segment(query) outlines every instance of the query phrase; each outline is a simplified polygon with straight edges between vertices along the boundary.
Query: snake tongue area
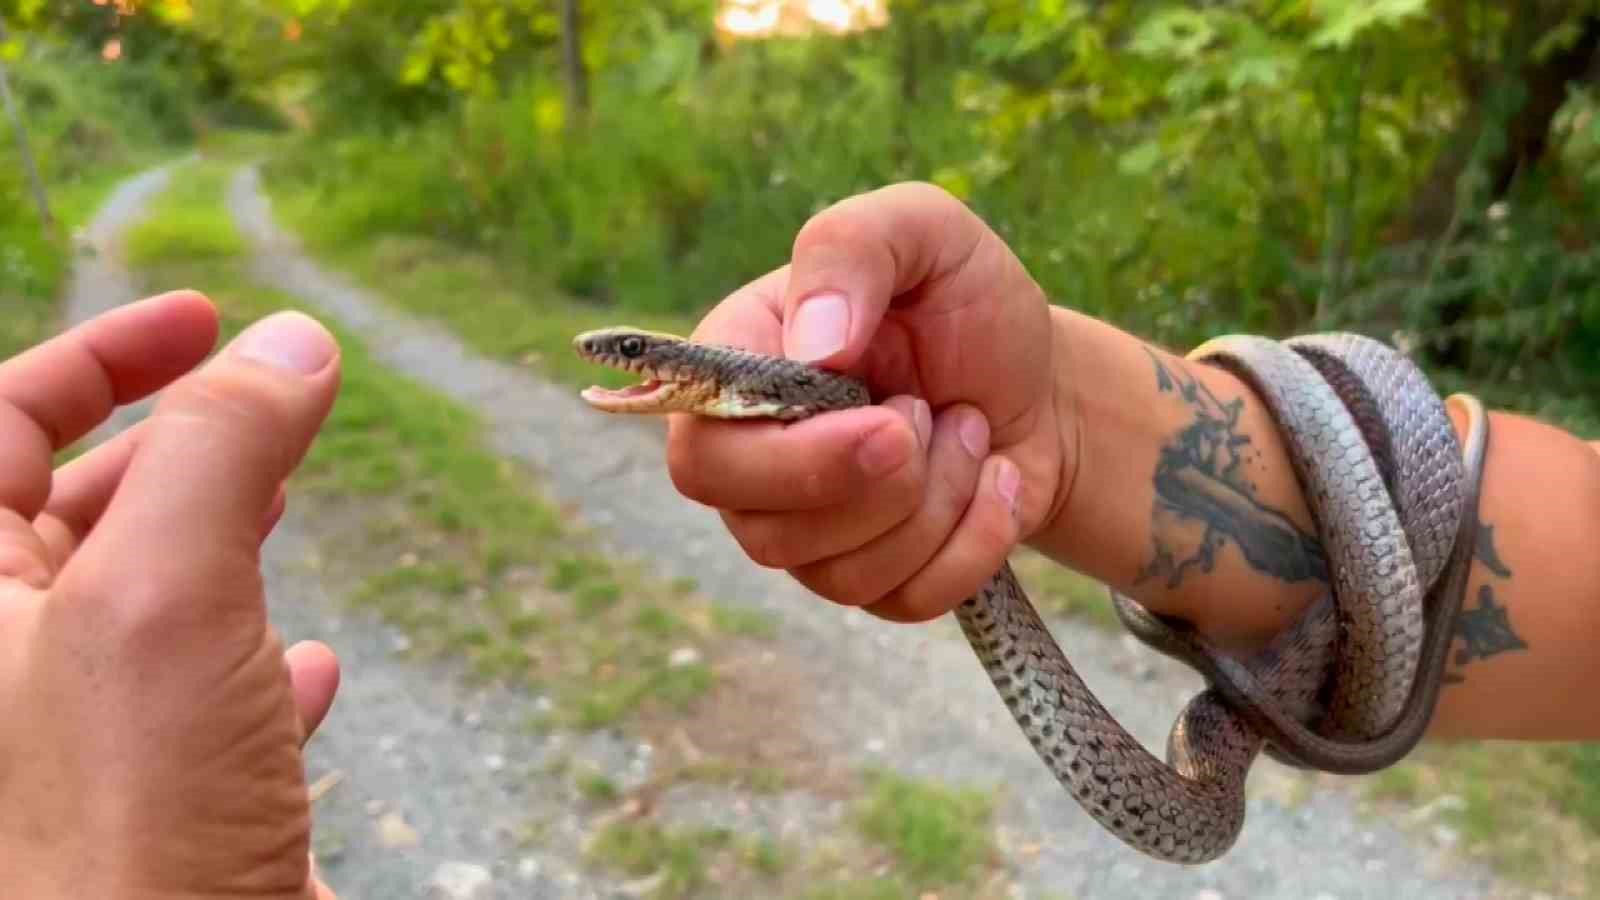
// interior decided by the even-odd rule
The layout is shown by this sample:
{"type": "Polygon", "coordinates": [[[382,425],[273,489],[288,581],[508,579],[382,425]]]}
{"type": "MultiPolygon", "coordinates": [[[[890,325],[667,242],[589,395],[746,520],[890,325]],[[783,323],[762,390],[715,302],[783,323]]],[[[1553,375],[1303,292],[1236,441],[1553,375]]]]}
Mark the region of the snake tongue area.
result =
{"type": "Polygon", "coordinates": [[[580,395],[586,402],[598,408],[619,411],[629,408],[637,408],[654,410],[660,406],[667,387],[665,383],[655,378],[648,378],[642,382],[619,389],[610,389],[597,385],[592,386],[582,391],[580,395]]]}

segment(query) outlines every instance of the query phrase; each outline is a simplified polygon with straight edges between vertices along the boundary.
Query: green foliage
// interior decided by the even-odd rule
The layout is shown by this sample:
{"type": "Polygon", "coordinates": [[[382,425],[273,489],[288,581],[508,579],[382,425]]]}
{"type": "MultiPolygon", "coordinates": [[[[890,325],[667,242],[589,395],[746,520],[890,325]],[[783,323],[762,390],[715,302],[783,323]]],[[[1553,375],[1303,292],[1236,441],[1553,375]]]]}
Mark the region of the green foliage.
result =
{"type": "Polygon", "coordinates": [[[1574,93],[1554,125],[1556,155],[1537,185],[1521,185],[1515,220],[1490,229],[1472,227],[1499,197],[1490,177],[1510,120],[1525,101],[1515,66],[1578,40],[1584,3],[1551,9],[1521,28],[1486,4],[1431,10],[1419,0],[1324,0],[1311,4],[1118,2],[1103,4],[904,0],[890,29],[837,38],[711,45],[708,3],[653,3],[627,18],[585,4],[584,58],[595,73],[593,113],[576,128],[564,101],[552,7],[439,1],[403,14],[376,0],[349,0],[337,16],[411,17],[384,45],[406,59],[394,83],[436,98],[432,115],[391,117],[382,128],[333,127],[307,136],[272,163],[271,183],[313,207],[323,246],[397,233],[456,243],[508,260],[570,295],[629,313],[695,313],[785,260],[794,233],[809,216],[838,199],[900,179],[930,179],[967,202],[1008,240],[1053,298],[1165,343],[1187,345],[1223,331],[1287,332],[1339,325],[1379,334],[1450,335],[1452,340],[1414,340],[1441,375],[1495,383],[1483,391],[1526,409],[1552,409],[1529,385],[1581,390],[1595,369],[1583,256],[1590,239],[1584,210],[1600,172],[1600,142],[1587,93],[1574,93]],[[1471,148],[1457,180],[1459,213],[1448,234],[1405,234],[1406,215],[1457,147],[1471,148]]]}
{"type": "Polygon", "coordinates": [[[187,132],[184,119],[191,100],[169,71],[156,64],[114,68],[49,32],[15,32],[0,48],[0,55],[29,146],[38,166],[57,227],[53,232],[42,224],[22,161],[17,133],[9,110],[0,107],[0,306],[8,310],[0,325],[0,358],[40,338],[53,320],[52,309],[71,257],[70,233],[92,210],[92,204],[117,177],[144,163],[187,132]]]}

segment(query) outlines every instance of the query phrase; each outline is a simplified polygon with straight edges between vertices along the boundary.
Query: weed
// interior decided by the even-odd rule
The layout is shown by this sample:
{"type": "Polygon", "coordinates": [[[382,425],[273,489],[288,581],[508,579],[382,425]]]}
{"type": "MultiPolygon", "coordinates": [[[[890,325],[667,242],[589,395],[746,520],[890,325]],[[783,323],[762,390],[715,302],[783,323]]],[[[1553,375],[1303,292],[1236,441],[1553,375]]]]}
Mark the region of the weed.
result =
{"type": "Polygon", "coordinates": [[[595,861],[637,877],[660,873],[663,878],[654,895],[659,898],[689,897],[706,884],[707,856],[729,846],[734,838],[727,829],[669,830],[653,823],[632,821],[611,824],[602,830],[590,845],[589,854],[595,861]]]}
{"type": "Polygon", "coordinates": [[[966,881],[994,852],[989,826],[993,803],[988,796],[973,790],[957,790],[905,778],[889,773],[875,773],[868,778],[869,789],[858,818],[863,835],[889,849],[896,857],[904,874],[919,884],[945,884],[966,881]]]}
{"type": "Polygon", "coordinates": [[[711,619],[713,627],[725,634],[755,638],[770,639],[776,636],[778,628],[775,616],[760,610],[721,604],[714,604],[711,610],[711,619]]]}
{"type": "Polygon", "coordinates": [[[596,773],[587,773],[577,779],[576,786],[580,795],[586,800],[592,803],[610,803],[615,801],[620,794],[620,790],[614,781],[603,775],[596,773]]]}

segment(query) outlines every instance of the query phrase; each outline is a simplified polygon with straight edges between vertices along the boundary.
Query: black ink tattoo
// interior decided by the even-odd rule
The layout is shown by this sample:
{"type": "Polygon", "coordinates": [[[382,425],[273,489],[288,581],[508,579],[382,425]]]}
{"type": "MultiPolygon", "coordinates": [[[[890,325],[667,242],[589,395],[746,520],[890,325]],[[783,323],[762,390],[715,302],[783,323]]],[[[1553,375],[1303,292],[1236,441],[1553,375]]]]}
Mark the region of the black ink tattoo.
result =
{"type": "MultiPolygon", "coordinates": [[[[1456,635],[1463,643],[1453,656],[1453,664],[1458,667],[1504,653],[1528,649],[1528,645],[1512,628],[1508,607],[1498,604],[1492,584],[1479,585],[1476,608],[1463,608],[1458,617],[1455,628],[1456,635]]],[[[1480,522],[1474,556],[1494,576],[1508,581],[1513,573],[1496,551],[1492,526],[1480,522]]],[[[1445,674],[1444,684],[1459,684],[1466,679],[1458,670],[1445,674]]]]}
{"type": "Polygon", "coordinates": [[[1526,649],[1527,645],[1512,629],[1506,607],[1496,604],[1493,588],[1486,584],[1479,587],[1477,609],[1462,610],[1458,622],[1457,631],[1466,644],[1455,656],[1456,665],[1463,665],[1476,659],[1484,659],[1510,650],[1526,649]]]}
{"type": "Polygon", "coordinates": [[[1494,547],[1493,540],[1494,533],[1493,526],[1479,522],[1477,545],[1475,549],[1475,555],[1492,573],[1503,578],[1510,578],[1511,571],[1500,558],[1494,547]]]}
{"type": "Polygon", "coordinates": [[[1316,536],[1299,529],[1285,514],[1262,504],[1255,496],[1255,486],[1245,478],[1244,467],[1252,448],[1250,437],[1239,432],[1237,423],[1244,407],[1242,397],[1223,403],[1196,378],[1170,369],[1147,348],[1155,367],[1158,393],[1174,393],[1195,412],[1195,420],[1162,448],[1154,476],[1158,517],[1164,512],[1175,516],[1179,523],[1199,523],[1200,535],[1184,534],[1185,528],[1153,528],[1153,560],[1139,573],[1138,581],[1163,576],[1169,588],[1177,587],[1189,570],[1213,571],[1219,553],[1230,538],[1251,567],[1289,582],[1328,581],[1326,556],[1316,536]]]}

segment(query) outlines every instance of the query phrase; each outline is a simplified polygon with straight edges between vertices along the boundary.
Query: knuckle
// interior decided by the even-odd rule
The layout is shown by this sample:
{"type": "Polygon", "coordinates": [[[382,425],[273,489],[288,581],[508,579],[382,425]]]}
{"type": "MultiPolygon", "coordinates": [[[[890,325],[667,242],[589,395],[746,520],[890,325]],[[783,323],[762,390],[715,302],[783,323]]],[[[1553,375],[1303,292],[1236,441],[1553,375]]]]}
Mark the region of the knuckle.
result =
{"type": "Polygon", "coordinates": [[[697,439],[693,424],[687,424],[681,428],[675,425],[668,436],[666,458],[669,476],[676,490],[688,499],[708,505],[717,506],[719,481],[713,473],[719,469],[713,463],[704,441],[697,439]]]}
{"type": "Polygon", "coordinates": [[[271,464],[280,464],[289,451],[286,438],[295,427],[293,412],[287,400],[255,377],[224,368],[187,381],[174,391],[170,403],[155,420],[152,427],[180,429],[195,432],[193,440],[230,445],[240,452],[268,457],[271,464]]]}
{"type": "Polygon", "coordinates": [[[869,508],[897,521],[914,513],[922,505],[926,492],[928,476],[926,461],[920,456],[914,455],[912,460],[898,469],[875,487],[876,496],[869,508]]]}
{"type": "Polygon", "coordinates": [[[980,480],[978,467],[974,464],[952,463],[936,467],[932,474],[930,495],[941,514],[948,515],[958,513],[967,507],[976,493],[980,480]]]}
{"type": "Polygon", "coordinates": [[[973,568],[987,567],[989,571],[984,572],[984,577],[998,569],[1015,540],[1018,529],[1014,517],[997,500],[987,514],[980,515],[973,524],[972,541],[974,552],[973,568]]]}
{"type": "Polygon", "coordinates": [[[107,582],[108,572],[102,568],[78,569],[69,566],[54,593],[63,600],[61,608],[78,613],[81,638],[123,658],[154,658],[168,655],[177,647],[190,647],[205,634],[252,634],[255,627],[264,626],[264,611],[254,612],[246,606],[219,610],[209,585],[226,582],[235,591],[261,590],[261,577],[255,569],[241,566],[207,575],[180,561],[151,557],[138,578],[107,582]]]}
{"type": "Polygon", "coordinates": [[[838,605],[849,607],[867,607],[878,603],[891,585],[884,585],[885,578],[881,567],[874,567],[863,560],[852,559],[835,561],[795,570],[795,577],[815,593],[838,605]]]}
{"type": "Polygon", "coordinates": [[[925,584],[913,583],[899,588],[889,593],[873,606],[873,612],[881,617],[903,624],[917,624],[939,618],[956,605],[961,598],[952,599],[940,596],[938,592],[930,589],[925,584]]]}
{"type": "Polygon", "coordinates": [[[872,238],[872,230],[862,217],[853,215],[854,201],[862,198],[854,197],[834,205],[811,217],[798,231],[792,247],[794,257],[798,257],[808,250],[818,247],[858,247],[872,238]]]}
{"type": "Polygon", "coordinates": [[[799,565],[805,561],[799,557],[791,532],[772,522],[728,514],[724,518],[738,543],[748,557],[763,568],[784,569],[799,565]]]}

